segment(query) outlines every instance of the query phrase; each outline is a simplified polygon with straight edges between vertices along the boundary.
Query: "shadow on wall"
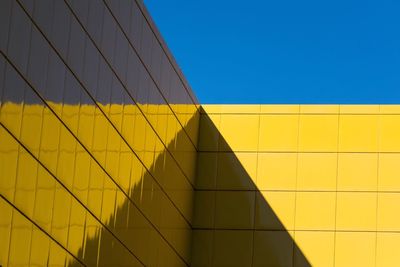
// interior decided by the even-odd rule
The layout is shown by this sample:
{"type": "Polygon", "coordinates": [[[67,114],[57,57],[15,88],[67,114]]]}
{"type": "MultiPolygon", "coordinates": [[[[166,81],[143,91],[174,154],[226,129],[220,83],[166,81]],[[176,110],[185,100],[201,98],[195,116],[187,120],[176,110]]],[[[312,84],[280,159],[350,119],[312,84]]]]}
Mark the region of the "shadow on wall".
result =
{"type": "MultiPolygon", "coordinates": [[[[213,124],[202,121],[202,127],[210,128],[200,136],[200,143],[216,137],[219,144],[225,148],[223,152],[200,152],[196,185],[196,200],[193,201],[193,188],[184,186],[177,180],[175,163],[164,148],[154,151],[148,151],[152,156],[153,161],[147,172],[143,168],[137,169],[131,187],[123,195],[94,161],[82,161],[85,157],[90,158],[87,152],[59,120],[68,116],[73,122],[94,106],[84,102],[78,105],[46,103],[8,66],[6,84],[2,93],[1,114],[1,124],[8,132],[2,130],[4,135],[0,147],[7,162],[19,162],[16,175],[8,163],[4,162],[6,181],[17,181],[15,188],[1,188],[1,195],[44,230],[62,246],[70,250],[78,260],[87,265],[131,266],[135,265],[158,266],[264,266],[310,266],[304,256],[262,195],[258,191],[250,176],[222,138],[213,124]],[[94,215],[101,220],[102,225],[84,209],[81,203],[89,203],[94,215]],[[257,214],[262,214],[265,219],[263,223],[257,223],[257,214]],[[6,142],[12,143],[13,153],[9,152],[6,142]],[[35,187],[35,181],[41,181],[44,187],[35,187]],[[195,207],[194,222],[191,217],[193,203],[195,207]],[[11,195],[15,193],[19,201],[13,202],[11,195]],[[81,187],[84,181],[89,183],[89,188],[81,187]],[[41,200],[46,200],[47,208],[43,208],[41,200]],[[16,140],[25,146],[18,148],[16,140]],[[18,129],[14,125],[21,125],[21,135],[18,129]],[[53,195],[64,196],[57,200],[53,195]],[[57,111],[61,112],[60,118],[56,117],[57,111]],[[99,207],[98,212],[93,211],[94,207],[99,207]],[[76,198],[71,198],[70,193],[74,193],[76,198]],[[66,170],[60,173],[60,166],[66,170]],[[37,166],[37,161],[41,162],[42,166],[37,166]],[[58,163],[53,160],[61,157],[58,163]],[[76,170],[70,173],[69,168],[76,170]],[[152,178],[157,176],[157,182],[152,178]]],[[[181,129],[168,144],[169,150],[185,152],[185,144],[179,143],[185,133],[181,129]]],[[[115,153],[132,152],[110,150],[105,145],[102,154],[114,157],[115,153]]],[[[45,248],[47,239],[41,239],[37,246],[45,248]]],[[[198,123],[196,116],[189,121],[190,127],[198,123]]],[[[26,264],[30,264],[29,249],[20,254],[28,255],[26,264]]],[[[69,261],[70,266],[80,265],[79,261],[69,261]]],[[[96,135],[102,135],[105,131],[97,131],[96,135]]],[[[28,236],[25,243],[30,244],[31,240],[28,236]]],[[[18,250],[12,252],[17,255],[18,250]]]]}
{"type": "Polygon", "coordinates": [[[272,266],[276,267],[291,266],[302,267],[311,266],[298,246],[275,213],[263,195],[269,192],[260,192],[250,176],[210,118],[203,110],[200,124],[199,149],[204,151],[198,152],[197,175],[196,180],[195,207],[192,248],[192,266],[272,266]]]}
{"type": "MultiPolygon", "coordinates": [[[[156,145],[155,135],[149,127],[145,128],[141,123],[132,124],[137,121],[134,116],[142,116],[134,105],[125,105],[117,115],[131,119],[129,127],[135,129],[135,139],[143,150],[134,152],[145,154],[149,163],[147,171],[123,142],[99,108],[103,104],[92,102],[79,88],[67,87],[66,93],[77,93],[68,101],[54,102],[44,88],[35,88],[21,77],[21,73],[2,56],[0,60],[0,73],[6,73],[5,84],[0,90],[1,99],[0,104],[0,170],[0,195],[7,203],[7,207],[24,216],[27,225],[35,224],[44,237],[39,240],[31,241],[30,229],[20,240],[10,237],[9,232],[15,233],[19,231],[11,220],[11,215],[7,218],[5,239],[11,246],[4,249],[11,250],[16,257],[9,257],[9,265],[18,264],[24,265],[37,264],[29,257],[33,252],[30,244],[34,243],[44,251],[43,262],[49,263],[49,258],[57,258],[57,262],[65,263],[65,253],[53,253],[48,244],[50,238],[72,254],[78,260],[67,260],[68,265],[87,265],[132,266],[136,265],[157,266],[182,266],[190,263],[192,210],[194,191],[165,147],[156,145]],[[102,149],[96,149],[94,140],[83,137],[92,136],[93,130],[102,149]],[[24,245],[18,247],[13,242],[24,245]]],[[[168,140],[168,149],[176,156],[187,161],[194,166],[196,153],[187,148],[187,143],[183,137],[186,133],[181,129],[173,128],[172,140],[168,140]]],[[[185,127],[195,129],[198,125],[198,114],[192,115],[185,127]]],[[[151,115],[167,121],[168,116],[161,112],[151,115]]],[[[147,106],[157,107],[157,103],[148,103],[147,106]]],[[[166,107],[159,104],[160,110],[166,107]]]]}
{"type": "MultiPolygon", "coordinates": [[[[224,152],[199,152],[194,207],[193,229],[189,229],[177,221],[175,211],[166,208],[164,200],[160,197],[152,184],[152,175],[147,172],[143,174],[141,182],[136,184],[131,190],[130,195],[140,210],[131,202],[123,202],[108,220],[106,228],[99,229],[85,241],[77,255],[87,265],[132,266],[132,261],[128,261],[120,249],[115,249],[115,241],[110,232],[120,239],[124,245],[135,253],[145,266],[181,266],[187,264],[191,266],[297,266],[307,267],[311,266],[302,252],[270,206],[234,153],[228,150],[229,144],[218,134],[219,145],[224,148],[224,152]],[[185,255],[189,255],[191,247],[192,257],[190,265],[185,255]],[[176,254],[171,256],[171,247],[174,247],[176,254]],[[145,219],[141,210],[149,219],[145,219]]],[[[165,160],[165,152],[158,156],[150,171],[172,181],[171,186],[164,189],[170,194],[182,194],[179,189],[173,186],[173,177],[168,176],[168,164],[165,160]]],[[[201,128],[213,126],[206,131],[219,132],[210,120],[202,120],[201,128]]],[[[178,145],[173,140],[169,145],[169,149],[175,149],[178,145]]],[[[80,266],[79,262],[72,262],[68,266],[80,266]]],[[[215,134],[199,136],[205,138],[215,136],[215,134]]],[[[181,131],[178,135],[185,134],[181,131]]]]}
{"type": "MultiPolygon", "coordinates": [[[[149,171],[144,170],[141,180],[132,187],[129,193],[131,200],[118,204],[114,214],[107,219],[108,223],[100,229],[95,229],[95,232],[88,234],[76,257],[89,266],[134,266],[138,265],[151,266],[190,266],[190,261],[192,230],[191,228],[193,208],[193,187],[187,190],[183,189],[179,182],[170,171],[172,166],[171,158],[167,156],[168,151],[164,151],[157,155],[149,171]],[[132,262],[132,256],[127,257],[126,252],[121,249],[115,249],[116,243],[115,239],[112,235],[119,239],[124,246],[134,254],[138,262],[132,262]],[[156,185],[153,177],[159,177],[163,180],[158,181],[172,201],[168,201],[160,188],[156,185]],[[184,209],[184,214],[179,210],[184,209]]],[[[187,134],[182,130],[177,133],[176,138],[169,143],[168,147],[169,151],[179,151],[184,154],[185,148],[179,141],[181,136],[187,134]]],[[[193,124],[198,124],[198,119],[195,114],[187,123],[186,127],[194,128],[193,124]]],[[[78,261],[69,262],[69,266],[82,266],[78,261]]]]}

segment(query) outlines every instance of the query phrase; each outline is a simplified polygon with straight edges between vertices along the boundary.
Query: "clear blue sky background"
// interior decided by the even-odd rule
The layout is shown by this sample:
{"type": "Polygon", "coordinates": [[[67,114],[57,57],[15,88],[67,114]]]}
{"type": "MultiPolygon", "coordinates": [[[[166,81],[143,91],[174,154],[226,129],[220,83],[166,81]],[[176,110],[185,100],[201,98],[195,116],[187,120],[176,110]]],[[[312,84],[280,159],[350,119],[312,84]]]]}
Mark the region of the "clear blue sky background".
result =
{"type": "Polygon", "coordinates": [[[261,0],[249,1],[227,0],[171,0],[167,1],[153,0],[145,0],[146,5],[201,103],[400,103],[400,0],[334,0],[330,1],[312,0],[297,1],[293,0],[261,0]]]}

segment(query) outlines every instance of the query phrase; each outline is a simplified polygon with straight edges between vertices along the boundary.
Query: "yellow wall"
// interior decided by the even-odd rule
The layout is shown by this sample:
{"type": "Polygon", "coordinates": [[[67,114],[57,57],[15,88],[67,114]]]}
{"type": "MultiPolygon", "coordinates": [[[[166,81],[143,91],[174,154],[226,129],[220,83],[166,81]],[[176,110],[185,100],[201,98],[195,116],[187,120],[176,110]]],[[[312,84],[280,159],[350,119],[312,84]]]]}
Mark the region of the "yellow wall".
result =
{"type": "Polygon", "coordinates": [[[339,267],[400,266],[400,212],[400,110],[400,106],[304,105],[204,105],[201,117],[198,164],[198,174],[196,182],[196,209],[194,227],[193,254],[193,266],[334,266],[339,267]]]}
{"type": "MultiPolygon", "coordinates": [[[[200,117],[200,134],[196,177],[186,178],[183,166],[194,173],[196,151],[176,144],[183,132],[178,130],[166,130],[162,143],[155,133],[169,127],[168,112],[161,106],[147,106],[151,113],[159,127],[154,132],[140,106],[103,105],[99,104],[75,106],[42,101],[36,97],[37,104],[2,102],[0,109],[0,209],[2,214],[0,224],[0,260],[4,266],[51,263],[62,265],[101,264],[177,266],[189,264],[197,266],[397,266],[400,262],[397,250],[400,244],[400,220],[398,209],[400,202],[400,106],[274,106],[270,105],[234,106],[203,106],[204,111],[200,117]],[[193,190],[191,180],[195,189],[195,213],[192,221],[193,190]]],[[[32,88],[26,87],[25,96],[32,88]]]]}

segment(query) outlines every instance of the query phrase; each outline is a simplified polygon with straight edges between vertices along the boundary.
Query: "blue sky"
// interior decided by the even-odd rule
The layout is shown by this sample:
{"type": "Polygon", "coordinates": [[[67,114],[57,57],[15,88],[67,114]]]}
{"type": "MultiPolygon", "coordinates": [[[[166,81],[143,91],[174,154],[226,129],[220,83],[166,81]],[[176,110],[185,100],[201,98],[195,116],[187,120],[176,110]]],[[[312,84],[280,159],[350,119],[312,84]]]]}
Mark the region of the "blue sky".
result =
{"type": "Polygon", "coordinates": [[[400,0],[337,0],[333,1],[307,0],[302,1],[286,0],[271,1],[263,0],[248,1],[228,0],[204,0],[200,1],[176,0],[165,1],[155,0],[144,0],[147,6],[168,45],[201,103],[383,103],[400,103],[400,0]]]}

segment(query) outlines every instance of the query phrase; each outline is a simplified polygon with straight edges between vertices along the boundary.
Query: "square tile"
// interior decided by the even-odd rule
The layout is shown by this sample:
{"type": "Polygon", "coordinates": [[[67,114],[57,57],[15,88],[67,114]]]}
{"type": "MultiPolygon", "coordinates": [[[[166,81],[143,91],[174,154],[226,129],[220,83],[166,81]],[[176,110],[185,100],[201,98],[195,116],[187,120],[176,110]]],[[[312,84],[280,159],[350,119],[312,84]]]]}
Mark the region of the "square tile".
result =
{"type": "Polygon", "coordinates": [[[259,190],[279,189],[288,190],[295,190],[296,186],[297,158],[297,153],[258,153],[257,182],[257,186],[259,190]]]}
{"type": "Polygon", "coordinates": [[[305,231],[296,231],[295,236],[295,243],[297,247],[295,251],[295,255],[294,264],[295,267],[306,267],[313,266],[334,267],[334,245],[335,243],[334,238],[335,232],[305,231]]]}
{"type": "Polygon", "coordinates": [[[400,153],[379,153],[378,182],[378,191],[400,191],[400,153]]]}
{"type": "Polygon", "coordinates": [[[341,115],[340,119],[339,132],[339,151],[344,152],[378,152],[378,123],[379,115],[341,115]]]}
{"type": "Polygon", "coordinates": [[[379,120],[380,127],[379,132],[379,151],[384,152],[400,152],[400,115],[380,115],[379,120]]]}
{"type": "Polygon", "coordinates": [[[307,114],[303,115],[300,115],[299,136],[299,152],[333,152],[337,151],[338,118],[338,115],[333,115],[329,114],[325,115],[312,115],[307,114]]]}
{"type": "Polygon", "coordinates": [[[197,170],[195,182],[196,186],[196,189],[215,189],[216,187],[217,165],[218,161],[217,160],[218,154],[214,152],[198,152],[197,157],[197,170]]]}
{"type": "Polygon", "coordinates": [[[337,204],[336,227],[337,230],[352,231],[376,231],[376,209],[377,199],[376,193],[354,192],[337,192],[337,204]]]}
{"type": "Polygon", "coordinates": [[[200,118],[199,135],[200,136],[199,141],[199,150],[202,151],[218,151],[219,132],[220,116],[219,114],[201,114],[200,118]]]}
{"type": "Polygon", "coordinates": [[[257,153],[251,153],[239,152],[233,153],[225,152],[223,153],[218,153],[218,160],[216,184],[218,189],[234,190],[238,189],[247,190],[253,190],[255,187],[257,171],[257,153]]]}
{"type": "Polygon", "coordinates": [[[294,243],[292,238],[290,234],[286,231],[256,231],[254,234],[254,247],[253,266],[273,267],[277,266],[284,267],[292,267],[293,259],[293,249],[294,243]]]}
{"type": "Polygon", "coordinates": [[[335,267],[345,267],[354,266],[371,267],[375,266],[375,255],[376,233],[372,232],[336,232],[335,255],[335,267]]]}
{"type": "Polygon", "coordinates": [[[240,231],[220,230],[215,232],[215,238],[213,258],[213,266],[233,266],[242,267],[251,266],[252,261],[253,245],[253,231],[240,231]]]}
{"type": "Polygon", "coordinates": [[[374,153],[340,153],[338,157],[338,176],[337,187],[339,191],[376,191],[377,187],[378,159],[378,154],[374,153]]]}
{"type": "Polygon", "coordinates": [[[400,231],[400,215],[399,211],[400,203],[400,193],[378,193],[378,197],[377,226],[377,231],[400,231]]]}
{"type": "Polygon", "coordinates": [[[376,267],[387,267],[398,266],[400,262],[400,255],[399,251],[400,241],[400,233],[386,233],[378,232],[377,234],[376,263],[376,267]]]}
{"type": "Polygon", "coordinates": [[[215,191],[196,191],[195,194],[194,208],[194,212],[193,227],[198,228],[214,228],[215,202],[215,191]]]}
{"type": "Polygon", "coordinates": [[[212,262],[213,248],[214,247],[213,240],[214,230],[193,230],[192,247],[192,253],[191,266],[199,266],[197,267],[206,266],[212,266],[212,262]]]}
{"type": "Polygon", "coordinates": [[[295,216],[296,220],[295,224],[296,230],[335,230],[335,209],[336,193],[332,192],[298,192],[296,196],[296,214],[295,216]]]}
{"type": "Polygon", "coordinates": [[[215,226],[216,228],[235,229],[252,229],[254,226],[255,198],[255,192],[237,191],[220,191],[216,193],[216,205],[215,226]]]}
{"type": "Polygon", "coordinates": [[[261,191],[256,193],[256,202],[255,227],[256,229],[277,230],[294,230],[295,196],[295,192],[281,192],[265,191],[261,191]]]}
{"type": "Polygon", "coordinates": [[[337,164],[337,153],[299,153],[298,157],[298,167],[297,190],[336,190],[337,164]]]}
{"type": "Polygon", "coordinates": [[[295,114],[296,115],[260,115],[260,123],[259,146],[259,151],[284,151],[288,152],[297,150],[298,134],[299,115],[295,114]]]}
{"type": "Polygon", "coordinates": [[[221,114],[221,122],[219,128],[221,135],[219,146],[220,151],[257,151],[258,147],[259,125],[259,115],[243,115],[221,114]]]}

